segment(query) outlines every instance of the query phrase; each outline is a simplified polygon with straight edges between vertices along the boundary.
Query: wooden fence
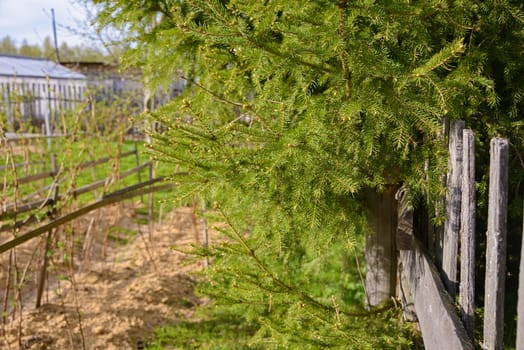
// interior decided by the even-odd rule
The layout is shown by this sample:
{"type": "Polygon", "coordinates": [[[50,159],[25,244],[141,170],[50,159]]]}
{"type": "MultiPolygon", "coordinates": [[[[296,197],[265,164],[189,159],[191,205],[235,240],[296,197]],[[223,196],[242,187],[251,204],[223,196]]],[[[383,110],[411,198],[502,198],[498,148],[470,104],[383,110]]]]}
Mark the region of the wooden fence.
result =
{"type": "MultiPolygon", "coordinates": [[[[413,230],[413,212],[401,191],[396,195],[399,201],[397,243],[399,250],[401,281],[408,292],[404,303],[414,305],[426,349],[473,349],[475,344],[480,344],[483,349],[496,350],[504,348],[503,339],[507,236],[509,140],[498,138],[491,139],[490,150],[489,196],[487,220],[483,339],[475,339],[475,268],[478,263],[475,257],[476,208],[475,197],[475,148],[473,131],[466,129],[463,121],[451,122],[449,137],[449,149],[450,159],[447,179],[446,218],[443,232],[436,230],[433,238],[428,240],[435,244],[423,245],[419,239],[420,233],[413,230]]],[[[518,306],[517,350],[524,350],[524,260],[521,256],[521,267],[518,306]]],[[[520,252],[524,258],[524,249],[520,252]]]]}
{"type": "MultiPolygon", "coordinates": [[[[172,184],[158,184],[163,179],[159,178],[153,178],[152,164],[149,160],[140,164],[136,141],[133,150],[122,152],[118,152],[112,157],[105,157],[94,159],[67,167],[62,166],[58,170],[55,154],[50,155],[48,162],[42,160],[7,164],[0,168],[0,174],[7,171],[14,172],[10,176],[4,175],[0,188],[2,192],[2,205],[0,209],[0,232],[13,232],[12,238],[0,240],[0,254],[8,251],[31,239],[47,233],[47,238],[37,284],[36,307],[40,306],[45,281],[51,237],[55,228],[101,207],[127,199],[171,188],[172,184]],[[109,176],[101,179],[95,179],[91,182],[78,187],[71,186],[62,194],[59,190],[71,172],[75,174],[98,166],[107,167],[117,164],[123,159],[128,157],[135,157],[135,166],[124,170],[117,166],[109,176]],[[102,193],[95,193],[96,200],[68,213],[62,214],[60,210],[61,203],[77,197],[87,193],[91,193],[103,187],[102,193]],[[133,185],[124,187],[118,185],[124,179],[134,174],[138,175],[136,180],[133,185]],[[37,187],[36,191],[22,195],[17,194],[23,192],[23,185],[37,187]],[[23,169],[38,168],[43,166],[42,171],[23,173],[23,169]],[[142,181],[141,173],[144,169],[148,169],[149,179],[142,181]],[[11,202],[6,202],[6,198],[11,198],[11,202]],[[121,189],[107,191],[116,187],[121,189]]],[[[37,138],[49,138],[45,136],[28,135],[21,137],[4,137],[4,142],[21,142],[37,138]]],[[[150,195],[149,206],[149,220],[152,216],[152,198],[150,195]]]]}
{"type": "MultiPolygon", "coordinates": [[[[3,166],[0,171],[13,170],[14,168],[43,166],[41,171],[25,174],[19,169],[14,177],[6,178],[0,185],[0,191],[10,188],[16,188],[18,192],[22,191],[21,187],[26,184],[31,185],[41,181],[45,184],[32,193],[27,193],[22,196],[13,195],[10,203],[4,203],[0,209],[0,221],[28,215],[33,217],[43,210],[48,210],[50,206],[57,207],[59,202],[65,198],[76,197],[85,193],[91,192],[122,180],[136,173],[141,183],[141,171],[153,165],[148,161],[140,164],[137,149],[135,142],[133,150],[116,154],[112,157],[104,157],[76,164],[71,167],[62,167],[59,172],[56,162],[56,155],[43,155],[49,158],[47,162],[42,160],[34,162],[18,163],[3,166]],[[132,156],[136,157],[136,166],[118,173],[114,173],[109,176],[78,187],[74,187],[62,194],[58,194],[58,189],[65,181],[73,170],[77,175],[82,171],[106,164],[132,156]]],[[[7,142],[18,142],[36,137],[34,136],[26,137],[8,138],[7,142]]],[[[0,232],[12,230],[12,224],[0,226],[0,232]]],[[[21,227],[28,222],[15,222],[15,227],[21,227]]],[[[24,220],[30,220],[26,216],[24,220]]]]}
{"type": "Polygon", "coordinates": [[[45,126],[46,130],[51,130],[51,125],[58,117],[59,112],[69,110],[74,110],[83,105],[86,101],[85,96],[87,85],[86,81],[81,79],[25,78],[8,77],[2,76],[0,79],[0,111],[7,119],[9,125],[13,130],[18,129],[20,120],[29,121],[35,126],[41,127],[45,126]]]}

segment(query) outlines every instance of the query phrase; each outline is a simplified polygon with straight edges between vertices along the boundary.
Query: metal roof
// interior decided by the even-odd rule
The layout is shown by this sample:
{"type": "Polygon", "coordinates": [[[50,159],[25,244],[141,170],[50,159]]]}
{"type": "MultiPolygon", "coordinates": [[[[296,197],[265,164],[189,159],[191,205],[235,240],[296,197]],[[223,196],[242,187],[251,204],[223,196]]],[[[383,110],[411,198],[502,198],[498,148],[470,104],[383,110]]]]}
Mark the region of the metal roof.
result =
{"type": "Polygon", "coordinates": [[[78,73],[52,61],[44,59],[6,55],[0,55],[0,76],[19,77],[43,78],[64,79],[86,79],[85,75],[78,73]]]}

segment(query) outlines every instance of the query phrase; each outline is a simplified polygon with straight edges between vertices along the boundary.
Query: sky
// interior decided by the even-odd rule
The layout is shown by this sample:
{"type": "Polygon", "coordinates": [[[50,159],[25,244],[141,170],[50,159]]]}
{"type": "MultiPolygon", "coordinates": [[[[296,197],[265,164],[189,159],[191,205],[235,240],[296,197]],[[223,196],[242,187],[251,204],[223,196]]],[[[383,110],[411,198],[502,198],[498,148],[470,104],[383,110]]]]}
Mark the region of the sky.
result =
{"type": "Polygon", "coordinates": [[[84,44],[89,45],[84,36],[72,33],[67,27],[75,28],[80,31],[83,26],[87,25],[87,14],[79,3],[74,0],[0,0],[0,39],[7,35],[16,41],[19,46],[25,38],[29,44],[41,44],[46,36],[53,38],[51,9],[54,8],[57,27],[57,35],[59,43],[65,42],[70,46],[84,44]]]}

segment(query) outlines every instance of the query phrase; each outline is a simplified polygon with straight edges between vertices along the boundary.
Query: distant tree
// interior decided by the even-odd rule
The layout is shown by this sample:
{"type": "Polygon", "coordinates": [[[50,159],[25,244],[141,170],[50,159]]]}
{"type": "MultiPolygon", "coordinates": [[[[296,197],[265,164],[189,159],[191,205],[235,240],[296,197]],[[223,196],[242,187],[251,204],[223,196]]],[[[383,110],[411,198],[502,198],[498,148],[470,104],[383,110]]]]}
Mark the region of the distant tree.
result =
{"type": "Polygon", "coordinates": [[[55,59],[56,55],[56,51],[53,43],[50,37],[51,36],[46,36],[42,44],[42,57],[48,59],[55,59]]]}
{"type": "MultiPolygon", "coordinates": [[[[50,37],[47,35],[41,45],[31,45],[25,38],[22,42],[20,46],[17,46],[15,41],[8,36],[6,36],[0,40],[0,53],[18,55],[30,57],[39,57],[54,60],[56,59],[56,54],[54,45],[50,37]]],[[[65,42],[62,43],[59,47],[60,59],[63,61],[84,61],[101,62],[108,61],[109,58],[105,55],[102,49],[98,47],[92,47],[81,45],[70,46],[65,42]]]]}
{"type": "Polygon", "coordinates": [[[68,42],[63,42],[59,45],[59,49],[60,59],[66,61],[74,60],[75,55],[76,57],[74,47],[70,47],[67,43],[68,42]]]}
{"type": "Polygon", "coordinates": [[[42,52],[39,46],[37,45],[29,45],[26,39],[24,39],[21,45],[18,50],[18,54],[22,56],[33,57],[42,57],[42,52]]]}
{"type": "Polygon", "coordinates": [[[77,60],[84,61],[89,61],[100,62],[105,61],[109,58],[101,51],[101,49],[96,47],[80,46],[76,46],[75,49],[75,56],[77,60]]]}
{"type": "Polygon", "coordinates": [[[18,53],[18,50],[14,41],[8,34],[7,36],[3,37],[0,42],[0,53],[5,54],[11,54],[13,55],[18,53]]]}

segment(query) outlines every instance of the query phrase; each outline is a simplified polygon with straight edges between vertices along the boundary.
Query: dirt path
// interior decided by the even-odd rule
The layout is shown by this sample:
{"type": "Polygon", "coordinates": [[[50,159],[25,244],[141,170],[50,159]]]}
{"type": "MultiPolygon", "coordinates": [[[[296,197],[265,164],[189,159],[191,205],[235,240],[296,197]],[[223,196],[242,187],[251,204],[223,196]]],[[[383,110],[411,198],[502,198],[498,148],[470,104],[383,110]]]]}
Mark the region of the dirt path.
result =
{"type": "MultiPolygon", "coordinates": [[[[82,268],[82,272],[75,273],[73,282],[70,277],[55,283],[54,287],[46,294],[41,308],[30,310],[29,306],[24,310],[20,328],[17,320],[9,326],[4,337],[0,338],[0,349],[20,349],[35,349],[140,349],[155,327],[190,317],[195,306],[201,302],[194,294],[193,290],[195,282],[191,273],[202,268],[203,264],[198,263],[190,265],[182,264],[185,258],[183,254],[172,249],[173,244],[183,246],[193,242],[195,229],[190,209],[180,209],[170,213],[165,220],[165,224],[156,226],[151,242],[147,238],[145,233],[134,236],[129,242],[117,241],[107,246],[104,258],[92,258],[82,268]]],[[[125,232],[140,229],[145,232],[146,228],[135,227],[135,221],[124,215],[116,227],[122,227],[125,232]]]]}

